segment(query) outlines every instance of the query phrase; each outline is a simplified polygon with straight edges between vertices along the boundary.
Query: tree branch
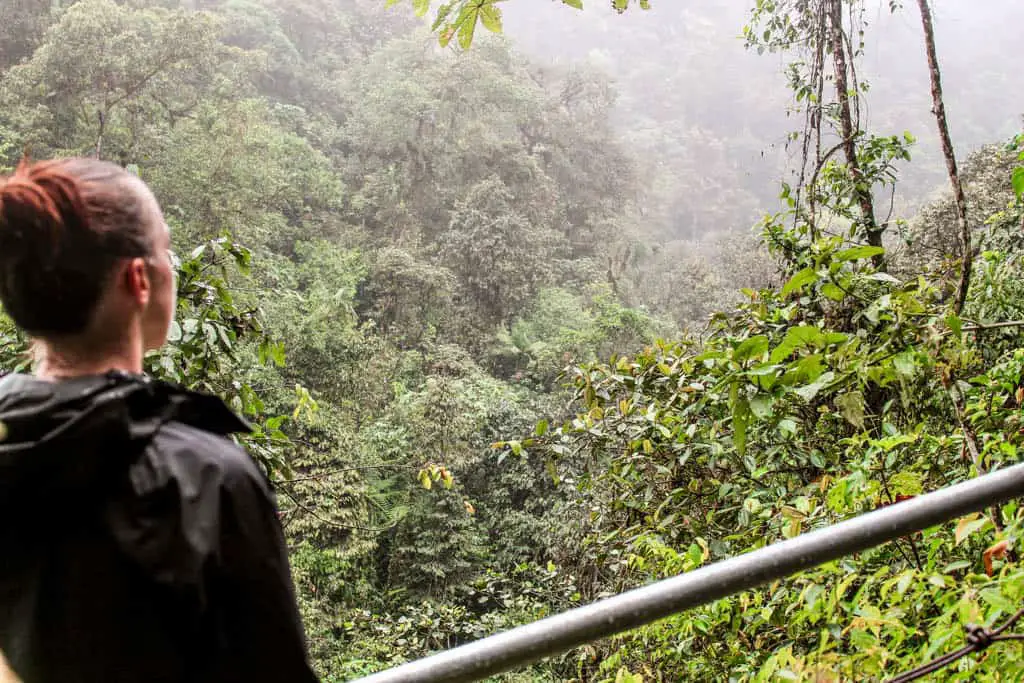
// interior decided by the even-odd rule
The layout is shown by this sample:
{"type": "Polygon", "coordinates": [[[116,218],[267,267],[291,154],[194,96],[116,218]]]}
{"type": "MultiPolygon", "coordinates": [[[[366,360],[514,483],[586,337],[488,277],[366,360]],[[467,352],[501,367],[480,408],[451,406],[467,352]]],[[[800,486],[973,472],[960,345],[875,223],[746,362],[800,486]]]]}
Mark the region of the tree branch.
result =
{"type": "Polygon", "coordinates": [[[969,289],[973,258],[971,240],[964,189],[959,175],[957,162],[949,131],[944,104],[940,73],[935,43],[931,11],[927,0],[918,0],[922,21],[926,47],[926,52],[930,75],[933,104],[933,113],[936,119],[941,144],[954,197],[957,215],[961,253],[961,273],[956,298],[954,302],[954,311],[958,315],[962,312],[969,289]]]}
{"type": "MultiPolygon", "coordinates": [[[[843,0],[828,0],[836,88],[840,112],[840,124],[843,143],[843,148],[854,185],[854,196],[860,208],[868,242],[871,246],[882,247],[882,232],[877,225],[870,188],[860,166],[854,141],[856,132],[853,125],[848,78],[849,68],[847,61],[845,30],[843,26],[843,0]]],[[[878,270],[884,269],[884,259],[881,253],[872,258],[878,270]]]]}

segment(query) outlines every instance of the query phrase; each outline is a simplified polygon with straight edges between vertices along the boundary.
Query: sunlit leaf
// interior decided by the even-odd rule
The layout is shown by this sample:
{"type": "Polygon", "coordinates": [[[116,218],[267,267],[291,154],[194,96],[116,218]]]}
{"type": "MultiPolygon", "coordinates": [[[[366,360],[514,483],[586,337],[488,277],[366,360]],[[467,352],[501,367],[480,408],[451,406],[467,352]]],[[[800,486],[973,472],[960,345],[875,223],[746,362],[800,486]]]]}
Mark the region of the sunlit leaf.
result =
{"type": "Polygon", "coordinates": [[[885,253],[885,249],[881,247],[871,246],[866,245],[850,248],[839,252],[834,256],[834,260],[841,262],[859,260],[870,258],[885,253]]]}
{"type": "Polygon", "coordinates": [[[480,8],[478,16],[483,26],[493,33],[501,33],[502,29],[502,18],[500,8],[493,4],[485,4],[480,8]]]}

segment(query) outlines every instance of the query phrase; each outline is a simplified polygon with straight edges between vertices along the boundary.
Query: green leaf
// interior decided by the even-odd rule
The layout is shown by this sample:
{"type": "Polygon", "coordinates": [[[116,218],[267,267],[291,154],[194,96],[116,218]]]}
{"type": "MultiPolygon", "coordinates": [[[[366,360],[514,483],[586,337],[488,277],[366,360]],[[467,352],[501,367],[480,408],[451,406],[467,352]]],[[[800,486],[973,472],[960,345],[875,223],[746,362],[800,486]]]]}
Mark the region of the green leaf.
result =
{"type": "Polygon", "coordinates": [[[818,280],[819,276],[816,270],[812,268],[805,268],[797,273],[787,282],[782,291],[782,296],[785,297],[794,292],[799,292],[806,286],[818,280]]]}
{"type": "Polygon", "coordinates": [[[818,393],[834,380],[834,373],[830,371],[824,373],[814,382],[808,385],[794,389],[794,391],[806,401],[811,403],[818,393]]]}
{"type": "Polygon", "coordinates": [[[888,484],[890,491],[896,495],[909,495],[914,496],[922,494],[924,490],[924,481],[920,473],[909,471],[901,471],[890,477],[888,484]]]}
{"type": "Polygon", "coordinates": [[[749,423],[751,412],[750,404],[746,398],[741,398],[737,397],[733,403],[733,413],[732,417],[734,436],[734,445],[737,451],[741,456],[745,454],[747,442],[747,430],[749,423]]]}
{"type": "Polygon", "coordinates": [[[761,357],[768,349],[769,345],[769,340],[767,336],[763,335],[759,335],[746,340],[736,347],[733,353],[733,360],[738,363],[742,363],[751,358],[761,357]]]}
{"type": "Polygon", "coordinates": [[[765,394],[759,394],[750,400],[750,408],[753,415],[759,419],[764,419],[770,417],[773,412],[773,397],[765,394]]]}
{"type": "Polygon", "coordinates": [[[945,323],[953,333],[957,337],[961,336],[963,324],[962,319],[954,313],[950,313],[945,319],[945,323]]]}
{"type": "Polygon", "coordinates": [[[867,276],[870,280],[892,284],[900,284],[900,280],[890,274],[882,272],[876,272],[867,276]]]}
{"type": "Polygon", "coordinates": [[[899,446],[911,443],[915,443],[918,439],[917,435],[913,434],[900,434],[872,441],[873,444],[881,448],[886,452],[891,451],[899,446]]]}
{"type": "Polygon", "coordinates": [[[443,5],[439,8],[434,22],[431,28],[432,31],[436,31],[442,26],[449,15],[453,7],[451,3],[443,5]]]}
{"type": "Polygon", "coordinates": [[[835,399],[835,405],[846,420],[851,424],[861,430],[863,430],[865,425],[864,404],[864,395],[859,391],[854,391],[845,393],[835,399]]]}
{"type": "Polygon", "coordinates": [[[686,562],[693,568],[698,568],[703,562],[703,552],[700,546],[696,543],[691,543],[686,554],[686,562]]]}
{"type": "Polygon", "coordinates": [[[471,45],[474,37],[477,20],[479,15],[479,11],[477,7],[467,7],[461,14],[458,20],[459,27],[458,30],[458,37],[460,46],[464,49],[468,49],[471,45]]]}
{"type": "Polygon", "coordinates": [[[865,245],[851,248],[837,253],[834,257],[835,261],[843,262],[870,258],[885,253],[884,247],[870,246],[865,245]]]}
{"type": "Polygon", "coordinates": [[[905,351],[893,357],[893,366],[899,375],[908,378],[914,377],[917,373],[918,367],[916,362],[914,353],[910,351],[905,351]]]}
{"type": "Polygon", "coordinates": [[[994,608],[1001,611],[1006,614],[1012,614],[1018,609],[1018,605],[1001,594],[997,587],[982,589],[979,594],[982,599],[994,608]]]}
{"type": "Polygon", "coordinates": [[[1012,184],[1014,192],[1019,200],[1024,199],[1024,167],[1019,167],[1014,170],[1012,176],[1012,184]]]}
{"type": "Polygon", "coordinates": [[[787,333],[787,338],[793,341],[799,347],[808,345],[821,346],[826,340],[825,335],[816,327],[808,325],[802,325],[791,328],[787,333]]]}
{"type": "Polygon", "coordinates": [[[772,364],[763,364],[753,367],[746,372],[747,375],[757,377],[770,376],[776,374],[780,367],[778,364],[772,364]]]}
{"type": "Polygon", "coordinates": [[[778,363],[786,359],[796,350],[808,345],[821,346],[827,342],[827,338],[817,328],[812,326],[803,325],[790,328],[781,342],[771,353],[770,362],[778,363]]]}
{"type": "Polygon", "coordinates": [[[827,283],[822,286],[821,291],[823,295],[835,301],[842,301],[846,296],[846,292],[836,285],[832,283],[827,283]]]}
{"type": "Polygon", "coordinates": [[[478,14],[480,21],[487,29],[493,33],[502,33],[502,18],[500,8],[493,4],[488,4],[481,7],[478,14]]]}
{"type": "Polygon", "coordinates": [[[579,10],[583,10],[583,4],[582,0],[562,0],[562,3],[569,6],[579,10]]]}
{"type": "Polygon", "coordinates": [[[535,428],[535,432],[536,436],[540,437],[544,436],[547,432],[549,428],[549,422],[545,419],[543,419],[539,422],[538,422],[535,428]]]}
{"type": "Polygon", "coordinates": [[[454,28],[450,27],[440,32],[438,38],[440,46],[444,48],[448,46],[451,40],[455,35],[456,31],[454,28]]]}
{"type": "Polygon", "coordinates": [[[548,459],[545,464],[547,472],[552,480],[553,484],[557,487],[561,481],[556,468],[555,461],[548,459]]]}
{"type": "Polygon", "coordinates": [[[182,328],[178,322],[172,320],[168,332],[167,339],[171,344],[181,341],[183,334],[182,328]]]}
{"type": "Polygon", "coordinates": [[[428,10],[429,10],[430,0],[413,0],[413,4],[414,12],[417,17],[421,17],[425,15],[428,10]]]}

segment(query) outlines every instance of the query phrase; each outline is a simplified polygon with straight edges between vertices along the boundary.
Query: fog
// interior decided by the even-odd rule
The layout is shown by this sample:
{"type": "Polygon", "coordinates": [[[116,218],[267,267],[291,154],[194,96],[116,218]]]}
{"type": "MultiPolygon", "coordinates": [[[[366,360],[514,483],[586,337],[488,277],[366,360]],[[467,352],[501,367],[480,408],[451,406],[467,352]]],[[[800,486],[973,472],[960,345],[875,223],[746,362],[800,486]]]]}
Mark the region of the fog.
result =
{"type": "MultiPolygon", "coordinates": [[[[598,67],[612,76],[621,94],[616,125],[643,161],[653,204],[667,203],[660,227],[671,235],[691,237],[717,230],[747,227],[761,211],[776,209],[778,182],[794,158],[785,145],[787,133],[799,129],[800,119],[786,116],[791,99],[783,72],[792,55],[759,54],[745,49],[741,35],[752,2],[730,0],[703,2],[654,2],[651,10],[616,14],[606,2],[589,2],[582,13],[545,0],[520,0],[505,4],[505,33],[517,48],[539,63],[598,67]]],[[[934,7],[935,31],[953,140],[961,157],[986,144],[1001,142],[1018,130],[1024,109],[1024,88],[1020,87],[1019,64],[1006,53],[1024,20],[1024,4],[1010,0],[945,0],[934,7]]],[[[865,52],[858,74],[871,85],[863,122],[869,131],[883,135],[910,132],[918,138],[913,163],[904,174],[898,196],[900,209],[909,214],[944,181],[944,168],[939,155],[919,13],[913,1],[892,14],[886,2],[869,2],[863,18],[867,25],[865,52]]]]}

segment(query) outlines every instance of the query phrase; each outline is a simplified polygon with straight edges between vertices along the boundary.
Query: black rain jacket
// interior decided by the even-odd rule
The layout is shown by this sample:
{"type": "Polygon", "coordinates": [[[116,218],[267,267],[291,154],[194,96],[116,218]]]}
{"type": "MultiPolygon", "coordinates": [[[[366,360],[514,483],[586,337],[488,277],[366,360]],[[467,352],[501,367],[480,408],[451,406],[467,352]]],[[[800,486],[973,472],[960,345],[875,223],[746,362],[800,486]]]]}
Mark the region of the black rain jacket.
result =
{"type": "Polygon", "coordinates": [[[136,376],[112,373],[52,383],[20,374],[0,379],[0,649],[24,683],[316,682],[308,663],[303,631],[296,607],[284,540],[268,481],[246,453],[226,437],[250,428],[220,400],[136,376]]]}

